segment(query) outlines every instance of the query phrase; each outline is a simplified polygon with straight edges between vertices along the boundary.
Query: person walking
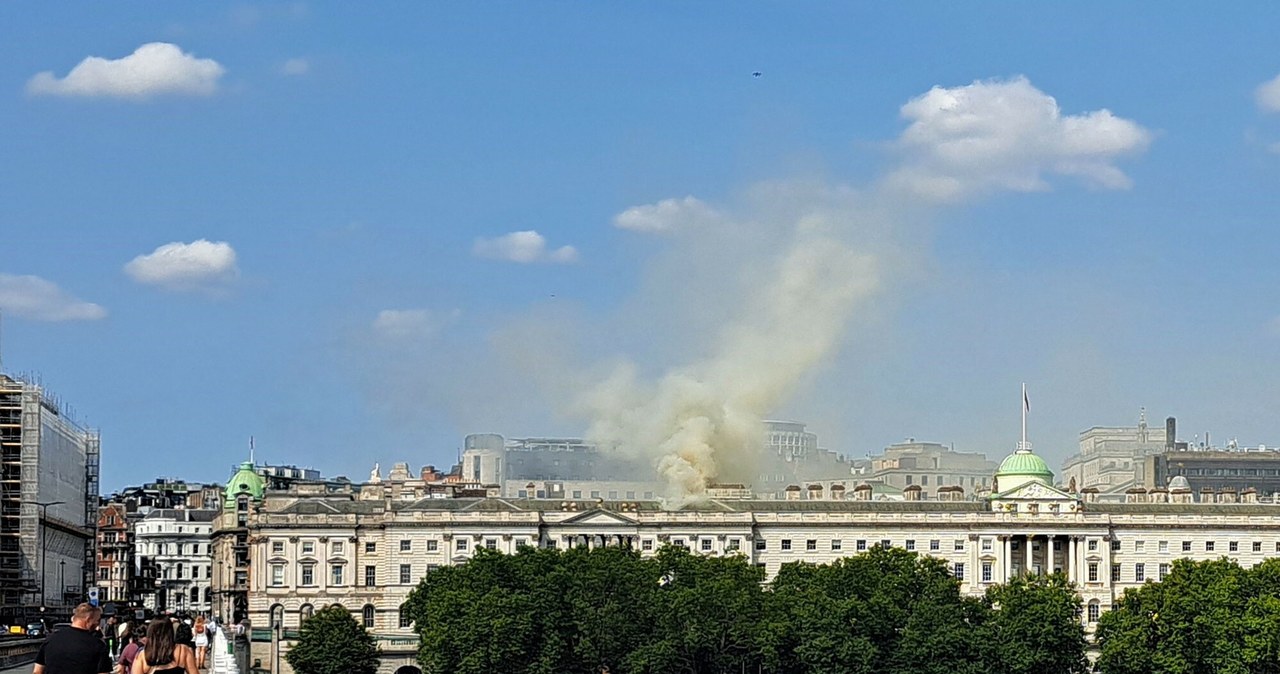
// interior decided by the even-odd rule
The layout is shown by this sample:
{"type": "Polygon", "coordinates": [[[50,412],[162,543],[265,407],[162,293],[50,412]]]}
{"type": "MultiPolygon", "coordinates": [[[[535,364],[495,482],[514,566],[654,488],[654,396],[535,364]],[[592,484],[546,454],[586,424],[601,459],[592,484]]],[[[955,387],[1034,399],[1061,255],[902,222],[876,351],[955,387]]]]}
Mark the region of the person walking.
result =
{"type": "Polygon", "coordinates": [[[209,631],[206,624],[204,615],[199,615],[196,620],[193,629],[197,669],[204,669],[206,656],[209,644],[209,631]]]}
{"type": "Polygon", "coordinates": [[[122,649],[117,662],[116,674],[130,674],[133,661],[144,646],[145,642],[146,628],[140,624],[132,624],[128,633],[129,641],[122,649]]]}
{"type": "Polygon", "coordinates": [[[189,647],[175,642],[174,629],[170,621],[162,618],[151,621],[147,629],[146,643],[131,665],[131,674],[197,674],[194,653],[189,647]]]}
{"type": "Polygon", "coordinates": [[[110,674],[112,667],[106,643],[94,633],[101,615],[101,609],[84,602],[73,610],[70,628],[59,630],[47,637],[37,653],[33,674],[110,674]]]}

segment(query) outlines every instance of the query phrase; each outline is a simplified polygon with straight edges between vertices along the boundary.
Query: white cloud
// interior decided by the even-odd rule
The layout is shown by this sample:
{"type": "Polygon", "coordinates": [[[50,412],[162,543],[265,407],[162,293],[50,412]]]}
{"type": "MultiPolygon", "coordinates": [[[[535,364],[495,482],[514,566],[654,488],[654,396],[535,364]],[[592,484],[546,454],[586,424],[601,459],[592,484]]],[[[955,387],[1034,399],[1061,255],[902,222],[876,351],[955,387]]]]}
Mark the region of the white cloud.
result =
{"type": "Polygon", "coordinates": [[[1255,99],[1259,108],[1268,113],[1273,113],[1280,112],[1280,74],[1278,76],[1258,86],[1255,91],[1255,99]]]}
{"type": "Polygon", "coordinates": [[[290,58],[281,65],[280,74],[291,76],[298,76],[307,74],[310,69],[309,61],[303,58],[290,58]]]}
{"type": "Polygon", "coordinates": [[[140,283],[159,286],[174,290],[187,290],[210,287],[230,280],[237,276],[236,253],[229,243],[201,239],[190,243],[174,242],[160,246],[151,253],[137,256],[124,266],[124,270],[131,278],[140,283]]]}
{"type": "Polygon", "coordinates": [[[640,232],[659,233],[696,225],[719,216],[717,212],[693,196],[687,196],[682,199],[670,198],[657,203],[631,207],[614,217],[614,227],[640,232]]]}
{"type": "Polygon", "coordinates": [[[996,190],[1033,191],[1048,189],[1045,174],[1077,176],[1094,186],[1109,189],[1127,189],[1132,181],[1112,163],[1119,158],[1144,151],[1153,134],[1139,125],[1103,109],[1078,115],[1063,116],[1055,99],[1034,87],[1024,76],[1005,81],[989,80],[952,88],[935,87],[901,107],[901,116],[911,122],[895,144],[903,155],[903,164],[889,176],[889,183],[931,200],[954,200],[996,190]]]}
{"type": "Polygon", "coordinates": [[[396,340],[427,338],[433,336],[457,320],[461,313],[456,309],[445,314],[441,314],[425,309],[387,309],[379,312],[372,325],[374,332],[384,338],[396,340]]]}
{"type": "Polygon", "coordinates": [[[512,232],[495,238],[481,238],[476,240],[473,249],[474,254],[480,257],[522,263],[546,262],[551,263],[571,263],[578,259],[577,250],[572,246],[565,246],[552,250],[548,249],[545,237],[533,230],[512,232]]]}
{"type": "Polygon", "coordinates": [[[36,276],[27,275],[21,276],[0,273],[0,311],[14,316],[40,321],[59,321],[96,320],[104,318],[108,313],[99,305],[83,301],[68,294],[52,282],[36,276]]]}
{"type": "Polygon", "coordinates": [[[155,42],[142,45],[129,56],[113,60],[92,56],[85,59],[73,68],[65,78],[59,79],[50,71],[38,73],[27,83],[27,92],[33,95],[108,97],[137,100],[143,100],[159,95],[192,95],[207,96],[216,93],[218,82],[226,70],[213,59],[200,59],[184,52],[175,44],[155,42]]]}

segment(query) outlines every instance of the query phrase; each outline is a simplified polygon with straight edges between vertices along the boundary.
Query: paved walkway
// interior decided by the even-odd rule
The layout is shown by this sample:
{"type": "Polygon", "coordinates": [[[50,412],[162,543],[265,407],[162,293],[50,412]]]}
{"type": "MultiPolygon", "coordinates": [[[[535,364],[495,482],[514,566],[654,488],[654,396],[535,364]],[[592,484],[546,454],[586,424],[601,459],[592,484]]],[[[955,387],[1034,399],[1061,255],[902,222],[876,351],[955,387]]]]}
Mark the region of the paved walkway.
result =
{"type": "Polygon", "coordinates": [[[0,670],[0,674],[30,674],[33,670],[33,664],[27,664],[10,669],[0,670]]]}

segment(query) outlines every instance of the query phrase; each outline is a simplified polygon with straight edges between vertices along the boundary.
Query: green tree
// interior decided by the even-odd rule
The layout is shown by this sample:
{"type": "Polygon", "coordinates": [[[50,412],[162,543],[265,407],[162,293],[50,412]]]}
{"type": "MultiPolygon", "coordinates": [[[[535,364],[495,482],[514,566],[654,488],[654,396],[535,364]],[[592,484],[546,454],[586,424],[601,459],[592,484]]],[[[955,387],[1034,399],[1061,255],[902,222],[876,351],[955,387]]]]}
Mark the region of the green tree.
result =
{"type": "Polygon", "coordinates": [[[1046,576],[1018,577],[1006,584],[993,587],[986,592],[985,601],[991,610],[983,629],[984,641],[991,649],[988,660],[992,670],[1008,674],[1085,674],[1090,669],[1085,653],[1087,644],[1081,619],[1081,601],[1073,586],[1060,573],[1046,576]]]}
{"type": "Polygon", "coordinates": [[[284,656],[297,674],[374,674],[379,666],[379,650],[374,639],[360,623],[345,609],[339,606],[332,606],[321,610],[303,622],[300,628],[300,638],[284,656]]]}
{"type": "MultiPolygon", "coordinates": [[[[1229,559],[1206,561],[1175,560],[1170,574],[1161,583],[1150,582],[1139,588],[1127,590],[1112,610],[1103,615],[1098,623],[1099,670],[1107,674],[1241,674],[1267,670],[1249,668],[1245,659],[1246,616],[1253,582],[1258,579],[1229,559]]],[[[1266,604],[1254,604],[1254,617],[1263,621],[1268,613],[1266,604]]],[[[1256,658],[1266,649],[1261,642],[1254,642],[1256,658]]]]}

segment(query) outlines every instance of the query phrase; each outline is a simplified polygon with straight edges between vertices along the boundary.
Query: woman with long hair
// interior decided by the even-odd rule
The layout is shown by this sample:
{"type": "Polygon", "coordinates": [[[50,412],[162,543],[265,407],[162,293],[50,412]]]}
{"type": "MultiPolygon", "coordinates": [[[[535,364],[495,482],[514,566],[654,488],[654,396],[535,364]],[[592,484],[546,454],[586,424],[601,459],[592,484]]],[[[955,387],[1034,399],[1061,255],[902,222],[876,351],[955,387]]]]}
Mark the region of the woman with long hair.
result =
{"type": "Polygon", "coordinates": [[[190,647],[176,643],[174,629],[170,621],[165,618],[157,618],[150,623],[147,629],[145,646],[133,661],[130,674],[198,674],[195,664],[195,655],[190,647]]]}
{"type": "Polygon", "coordinates": [[[209,643],[209,634],[204,616],[200,615],[196,619],[193,629],[194,633],[194,637],[196,661],[196,665],[198,669],[204,669],[207,650],[209,643]]]}

